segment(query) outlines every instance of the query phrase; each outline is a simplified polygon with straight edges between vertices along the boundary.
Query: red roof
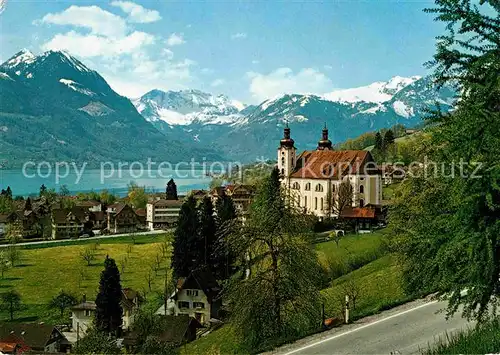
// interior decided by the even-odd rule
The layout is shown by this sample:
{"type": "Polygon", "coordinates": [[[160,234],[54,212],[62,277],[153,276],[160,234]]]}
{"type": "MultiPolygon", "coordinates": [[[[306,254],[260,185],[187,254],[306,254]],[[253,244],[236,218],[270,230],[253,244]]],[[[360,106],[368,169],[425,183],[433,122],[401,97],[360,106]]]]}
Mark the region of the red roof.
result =
{"type": "Polygon", "coordinates": [[[375,210],[376,209],[367,207],[359,208],[361,207],[357,207],[355,208],[345,208],[341,213],[341,217],[346,218],[375,218],[375,210]]]}
{"type": "Polygon", "coordinates": [[[326,150],[316,150],[312,151],[305,151],[298,156],[297,161],[297,165],[290,177],[299,178],[322,179],[337,178],[350,174],[370,174],[377,173],[378,169],[372,157],[370,152],[361,150],[346,150],[342,151],[326,150]]]}

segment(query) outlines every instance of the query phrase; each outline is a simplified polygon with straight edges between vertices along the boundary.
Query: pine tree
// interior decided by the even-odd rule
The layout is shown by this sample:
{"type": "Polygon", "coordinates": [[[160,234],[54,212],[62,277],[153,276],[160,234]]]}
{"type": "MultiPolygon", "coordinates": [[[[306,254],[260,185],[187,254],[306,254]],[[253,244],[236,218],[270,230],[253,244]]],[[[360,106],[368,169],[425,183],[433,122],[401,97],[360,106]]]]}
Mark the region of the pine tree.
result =
{"type": "Polygon", "coordinates": [[[101,274],[99,290],[96,300],[96,307],[95,324],[97,330],[110,334],[118,335],[122,325],[122,306],[121,308],[122,292],[119,270],[114,260],[107,255],[104,264],[104,269],[101,274]]]}
{"type": "Polygon", "coordinates": [[[394,144],[395,139],[393,131],[390,129],[386,131],[386,132],[383,139],[383,146],[386,150],[387,149],[393,144],[394,144]]]}
{"type": "Polygon", "coordinates": [[[375,143],[374,148],[378,151],[382,151],[384,145],[382,135],[381,136],[380,132],[377,132],[375,136],[375,143]]]}
{"type": "Polygon", "coordinates": [[[224,194],[216,200],[216,214],[217,236],[217,242],[214,252],[213,267],[213,271],[217,279],[226,279],[234,273],[234,266],[236,259],[236,255],[234,255],[228,247],[227,242],[227,238],[229,231],[235,228],[239,225],[236,210],[232,198],[224,194]]]}
{"type": "Polygon", "coordinates": [[[230,221],[237,217],[236,210],[233,201],[231,197],[224,194],[218,198],[215,205],[217,220],[218,225],[222,225],[228,221],[230,221]]]}
{"type": "Polygon", "coordinates": [[[167,184],[166,189],[166,199],[169,200],[177,200],[178,198],[177,192],[177,188],[174,180],[172,179],[170,179],[167,184]]]}
{"type": "Polygon", "coordinates": [[[214,253],[216,241],[216,225],[214,215],[214,210],[212,202],[210,197],[205,196],[202,201],[199,207],[199,236],[200,240],[203,244],[203,249],[204,253],[203,258],[203,264],[213,268],[214,253]]]}
{"type": "Polygon", "coordinates": [[[9,185],[6,190],[6,197],[10,199],[12,199],[12,191],[9,185]]]}
{"type": "Polygon", "coordinates": [[[200,260],[203,260],[202,250],[198,249],[200,248],[198,229],[199,223],[196,205],[196,201],[193,196],[189,196],[181,207],[178,222],[174,234],[172,258],[171,264],[173,269],[173,273],[176,278],[183,277],[187,277],[200,260]]]}
{"type": "Polygon", "coordinates": [[[44,195],[47,190],[46,186],[43,183],[40,187],[40,197],[44,196],[44,195]]]}

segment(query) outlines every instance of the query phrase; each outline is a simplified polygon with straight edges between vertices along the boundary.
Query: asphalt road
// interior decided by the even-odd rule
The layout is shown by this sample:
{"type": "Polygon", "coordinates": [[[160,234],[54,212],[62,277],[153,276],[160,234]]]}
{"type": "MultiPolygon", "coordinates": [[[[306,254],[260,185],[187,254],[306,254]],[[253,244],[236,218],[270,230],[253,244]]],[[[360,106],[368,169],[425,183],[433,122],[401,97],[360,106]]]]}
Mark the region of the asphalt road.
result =
{"type": "Polygon", "coordinates": [[[474,326],[473,322],[469,323],[458,314],[446,321],[444,313],[435,313],[446,307],[446,302],[434,302],[424,303],[413,302],[410,308],[403,306],[397,309],[385,312],[375,317],[371,317],[358,323],[339,328],[314,336],[310,339],[304,339],[295,344],[278,349],[277,353],[284,354],[405,354],[419,353],[448,333],[474,326]]]}
{"type": "MultiPolygon", "coordinates": [[[[154,230],[156,231],[151,231],[131,233],[118,234],[108,235],[102,235],[91,237],[86,238],[70,239],[62,239],[50,240],[30,242],[20,242],[17,244],[18,246],[31,245],[49,244],[54,243],[59,243],[74,242],[80,240],[90,240],[109,239],[127,236],[130,236],[134,234],[137,236],[163,234],[167,232],[163,230],[154,230]]],[[[0,248],[7,247],[10,245],[7,243],[5,244],[0,244],[0,248]]]]}

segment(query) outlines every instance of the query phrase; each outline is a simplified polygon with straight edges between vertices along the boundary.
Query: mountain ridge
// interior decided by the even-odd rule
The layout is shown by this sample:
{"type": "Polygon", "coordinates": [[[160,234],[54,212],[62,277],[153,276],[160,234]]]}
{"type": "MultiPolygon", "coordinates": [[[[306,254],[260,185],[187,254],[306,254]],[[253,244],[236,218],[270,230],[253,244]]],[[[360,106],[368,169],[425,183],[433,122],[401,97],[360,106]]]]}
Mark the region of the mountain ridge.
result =
{"type": "Polygon", "coordinates": [[[25,160],[48,161],[84,161],[95,164],[101,161],[140,161],[150,158],[154,160],[176,162],[193,157],[200,159],[221,160],[221,156],[203,146],[191,147],[178,141],[174,137],[160,133],[139,114],[129,99],[114,92],[101,75],[87,67],[77,59],[63,51],[48,51],[36,56],[24,49],[0,65],[0,117],[0,151],[8,166],[19,165],[25,160]]]}

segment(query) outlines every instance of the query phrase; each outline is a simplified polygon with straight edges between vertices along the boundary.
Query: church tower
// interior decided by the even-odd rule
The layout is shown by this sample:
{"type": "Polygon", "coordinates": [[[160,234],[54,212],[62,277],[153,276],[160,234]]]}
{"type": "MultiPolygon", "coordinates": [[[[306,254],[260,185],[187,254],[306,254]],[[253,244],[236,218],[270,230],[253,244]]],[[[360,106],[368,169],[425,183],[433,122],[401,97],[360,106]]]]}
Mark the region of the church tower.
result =
{"type": "Polygon", "coordinates": [[[325,125],[322,131],[322,138],[318,143],[317,151],[318,150],[333,150],[332,146],[332,142],[328,139],[328,129],[325,122],[325,125]]]}
{"type": "Polygon", "coordinates": [[[290,129],[287,122],[284,131],[284,137],[280,141],[280,146],[278,149],[278,168],[280,173],[283,178],[287,179],[295,167],[297,158],[296,153],[296,149],[294,145],[294,141],[290,135],[290,129]]]}

